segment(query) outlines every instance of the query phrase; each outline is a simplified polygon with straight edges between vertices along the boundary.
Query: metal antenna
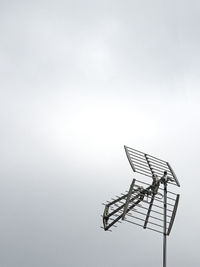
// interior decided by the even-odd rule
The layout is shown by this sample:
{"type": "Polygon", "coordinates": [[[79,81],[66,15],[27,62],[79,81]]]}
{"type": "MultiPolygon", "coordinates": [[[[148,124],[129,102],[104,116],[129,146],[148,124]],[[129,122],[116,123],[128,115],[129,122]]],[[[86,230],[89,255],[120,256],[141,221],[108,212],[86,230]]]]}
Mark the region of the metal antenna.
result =
{"type": "Polygon", "coordinates": [[[169,163],[160,159],[126,146],[124,146],[127,157],[134,173],[138,173],[144,177],[139,180],[134,178],[130,186],[129,191],[126,192],[119,197],[118,196],[105,204],[105,207],[103,215],[103,229],[108,232],[112,226],[116,228],[116,223],[121,223],[121,220],[125,221],[162,234],[163,236],[163,267],[167,267],[167,237],[170,233],[174,222],[179,201],[180,195],[168,190],[168,187],[180,186],[179,182],[172,168],[169,163]],[[151,184],[148,182],[149,176],[152,180],[151,184]]]}

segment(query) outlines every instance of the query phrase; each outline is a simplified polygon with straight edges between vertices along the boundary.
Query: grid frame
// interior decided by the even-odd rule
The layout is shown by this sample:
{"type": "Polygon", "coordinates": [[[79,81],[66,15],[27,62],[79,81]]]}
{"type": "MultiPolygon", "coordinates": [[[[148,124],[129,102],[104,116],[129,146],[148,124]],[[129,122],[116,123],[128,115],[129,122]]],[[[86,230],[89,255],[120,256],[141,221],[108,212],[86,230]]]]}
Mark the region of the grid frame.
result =
{"type": "MultiPolygon", "coordinates": [[[[164,233],[163,218],[163,209],[164,199],[159,197],[164,194],[164,188],[159,187],[158,192],[155,197],[154,195],[153,202],[150,196],[148,200],[147,197],[141,198],[139,193],[138,195],[138,189],[143,186],[147,189],[151,187],[151,184],[145,183],[139,180],[134,179],[134,184],[131,190],[131,197],[128,206],[125,219],[123,218],[124,212],[124,208],[126,205],[126,200],[129,193],[126,192],[117,197],[112,199],[106,203],[104,203],[105,207],[103,217],[104,230],[109,230],[112,226],[116,227],[116,223],[122,223],[121,219],[126,222],[134,224],[143,228],[151,230],[158,233],[162,234],[164,233]],[[152,202],[152,206],[150,210],[149,208],[152,202]],[[149,215],[147,214],[149,210],[149,215]]],[[[167,230],[166,234],[169,235],[171,231],[174,221],[176,214],[179,201],[180,195],[170,191],[168,191],[167,202],[167,230]]]]}
{"type": "Polygon", "coordinates": [[[180,187],[180,184],[176,176],[176,175],[171,166],[168,162],[155,157],[140,151],[129,147],[128,146],[124,146],[125,152],[129,162],[133,171],[148,177],[152,177],[156,175],[159,179],[160,178],[162,177],[164,172],[167,172],[167,176],[169,180],[169,182],[167,183],[180,187]]]}

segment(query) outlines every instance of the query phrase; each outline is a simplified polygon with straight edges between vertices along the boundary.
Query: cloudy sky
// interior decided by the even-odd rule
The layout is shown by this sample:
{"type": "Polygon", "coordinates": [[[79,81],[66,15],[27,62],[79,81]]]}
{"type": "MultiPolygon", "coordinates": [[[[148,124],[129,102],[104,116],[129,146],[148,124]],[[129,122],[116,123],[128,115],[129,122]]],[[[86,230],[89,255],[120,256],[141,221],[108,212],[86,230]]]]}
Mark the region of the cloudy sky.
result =
{"type": "Polygon", "coordinates": [[[200,51],[200,2],[195,0],[151,1],[88,0],[26,1],[0,0],[0,162],[0,267],[98,267],[147,266],[154,267],[162,265],[162,236],[126,223],[122,224],[111,233],[101,230],[103,207],[101,203],[127,189],[134,175],[125,156],[123,145],[127,145],[169,161],[173,167],[181,184],[179,191],[181,195],[180,203],[173,229],[168,241],[168,266],[196,267],[200,266],[200,257],[198,245],[200,220],[199,207],[200,198],[199,194],[200,178],[199,166],[200,134],[199,118],[200,110],[200,51]]]}

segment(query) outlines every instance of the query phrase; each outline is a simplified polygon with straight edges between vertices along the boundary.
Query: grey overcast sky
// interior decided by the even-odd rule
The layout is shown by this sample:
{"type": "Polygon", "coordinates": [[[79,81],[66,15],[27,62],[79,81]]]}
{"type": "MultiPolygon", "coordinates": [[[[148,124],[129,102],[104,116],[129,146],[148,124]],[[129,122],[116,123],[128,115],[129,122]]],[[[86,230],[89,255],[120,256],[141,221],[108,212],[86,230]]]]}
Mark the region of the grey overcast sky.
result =
{"type": "Polygon", "coordinates": [[[162,237],[156,233],[141,229],[125,222],[111,233],[101,230],[103,207],[101,203],[127,189],[133,177],[132,171],[126,158],[123,148],[124,144],[164,159],[170,162],[179,178],[181,199],[175,223],[168,241],[168,264],[172,267],[200,267],[199,239],[200,233],[199,228],[200,222],[199,205],[200,127],[199,123],[200,109],[200,30],[200,2],[193,0],[144,0],[136,1],[100,0],[49,1],[43,0],[18,1],[0,0],[0,7],[0,176],[0,267],[146,267],[162,266],[162,237]]]}

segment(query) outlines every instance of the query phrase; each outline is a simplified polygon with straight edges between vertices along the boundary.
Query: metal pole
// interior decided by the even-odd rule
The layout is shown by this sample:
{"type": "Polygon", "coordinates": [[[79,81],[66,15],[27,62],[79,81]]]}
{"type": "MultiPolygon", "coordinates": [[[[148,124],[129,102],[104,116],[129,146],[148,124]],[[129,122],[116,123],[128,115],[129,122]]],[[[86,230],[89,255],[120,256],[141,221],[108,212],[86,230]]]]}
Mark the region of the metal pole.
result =
{"type": "Polygon", "coordinates": [[[166,267],[166,262],[167,246],[167,221],[166,223],[167,217],[167,179],[165,179],[163,185],[164,183],[164,223],[163,240],[163,267],[166,267]]]}

